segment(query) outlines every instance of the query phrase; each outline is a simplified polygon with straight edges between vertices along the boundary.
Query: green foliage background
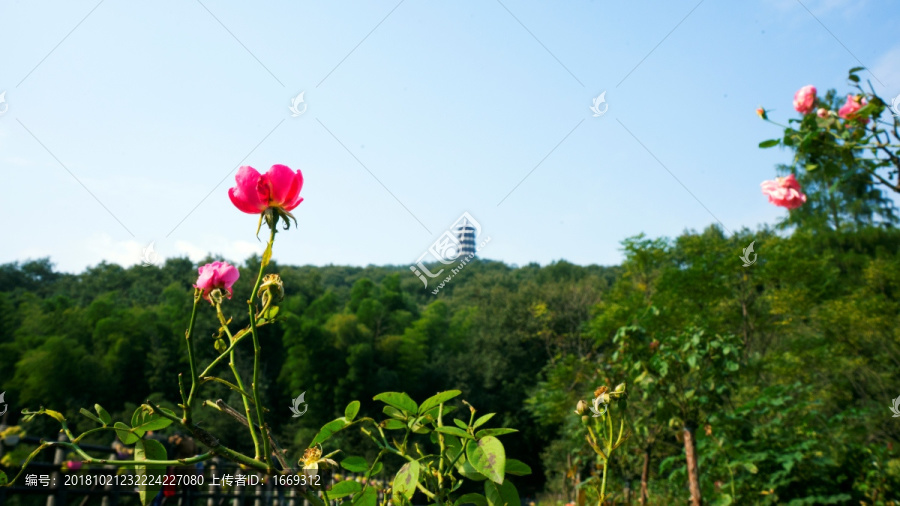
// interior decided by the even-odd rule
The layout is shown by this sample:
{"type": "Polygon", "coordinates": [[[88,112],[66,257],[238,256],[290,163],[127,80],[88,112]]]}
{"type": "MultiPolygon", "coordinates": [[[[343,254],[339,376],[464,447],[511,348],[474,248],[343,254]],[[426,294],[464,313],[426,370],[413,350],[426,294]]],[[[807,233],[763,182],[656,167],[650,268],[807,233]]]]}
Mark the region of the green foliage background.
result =
{"type": "MultiPolygon", "coordinates": [[[[498,412],[493,425],[520,429],[503,438],[508,453],[532,466],[535,475],[516,483],[523,497],[573,498],[575,480],[597,472],[573,406],[602,384],[628,383],[632,436],[613,464],[611,490],[621,498],[626,488],[638,489],[644,452],[651,454],[650,493],[653,504],[674,504],[687,498],[684,456],[679,437],[683,425],[695,425],[704,498],[711,504],[812,504],[843,503],[888,504],[900,494],[900,460],[895,450],[900,424],[888,408],[900,391],[900,231],[864,223],[851,229],[800,229],[789,235],[769,229],[743,230],[728,238],[716,227],[670,239],[636,236],[623,242],[626,259],[620,267],[578,266],[564,262],[516,267],[484,259],[473,262],[435,297],[404,266],[366,267],[273,265],[269,270],[281,273],[288,296],[280,307],[281,324],[260,328],[267,420],[293,455],[299,455],[321,426],[338,416],[351,400],[362,400],[362,413],[380,411],[372,396],[385,391],[402,391],[419,400],[452,387],[481,412],[498,412]],[[291,418],[291,399],[305,391],[309,409],[302,418],[291,418]],[[738,256],[754,239],[758,262],[745,268],[738,256]]],[[[47,259],[0,266],[0,383],[10,407],[7,423],[14,424],[21,408],[53,407],[76,422],[78,408],[100,403],[120,419],[149,397],[171,407],[178,398],[176,375],[187,370],[183,335],[189,319],[196,266],[186,259],[169,259],[162,268],[102,264],[75,275],[55,272],[47,259]]],[[[206,428],[228,444],[248,451],[242,427],[203,408],[196,415],[206,428]]],[[[209,309],[198,316],[197,349],[203,364],[214,356],[215,314],[209,309]]],[[[341,433],[338,446],[354,456],[373,452],[353,431],[341,433]]],[[[235,294],[247,293],[260,260],[252,257],[242,267],[235,294]]],[[[57,429],[38,419],[27,427],[29,434],[51,437],[57,429]]],[[[240,326],[245,314],[243,300],[233,299],[224,307],[240,326]]],[[[225,388],[206,397],[240,405],[225,388]]],[[[237,365],[246,375],[251,365],[247,359],[237,365]]]]}

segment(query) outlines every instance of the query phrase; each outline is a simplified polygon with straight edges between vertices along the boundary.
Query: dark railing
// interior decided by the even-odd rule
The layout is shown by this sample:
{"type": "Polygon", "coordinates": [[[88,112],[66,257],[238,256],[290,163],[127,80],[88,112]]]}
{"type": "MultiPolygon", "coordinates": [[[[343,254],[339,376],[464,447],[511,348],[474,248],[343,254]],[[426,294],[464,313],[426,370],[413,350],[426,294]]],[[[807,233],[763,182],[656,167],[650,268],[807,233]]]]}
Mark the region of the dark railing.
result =
{"type": "MultiPolygon", "coordinates": [[[[115,478],[123,472],[133,472],[114,465],[93,465],[75,470],[64,470],[65,452],[63,448],[56,448],[52,462],[31,461],[13,486],[0,488],[0,504],[4,504],[9,497],[15,495],[43,495],[47,497],[45,506],[85,506],[89,505],[116,506],[123,503],[139,504],[137,485],[123,486],[129,481],[115,478]]],[[[273,480],[264,481],[258,475],[241,470],[238,465],[230,461],[214,458],[203,463],[202,467],[191,466],[170,468],[176,475],[175,481],[181,475],[181,483],[157,499],[159,506],[310,506],[294,486],[275,486],[273,480]],[[232,477],[231,487],[224,484],[226,475],[232,477]],[[192,485],[183,483],[189,477],[188,482],[199,483],[192,485]],[[244,477],[238,481],[237,476],[244,477]]],[[[111,460],[116,459],[116,454],[112,447],[80,444],[81,448],[92,454],[102,455],[111,460]]],[[[39,445],[41,438],[24,437],[17,444],[39,445]]],[[[329,473],[327,480],[329,485],[335,482],[329,473]]],[[[7,473],[18,473],[19,469],[7,469],[7,473]]],[[[0,441],[0,457],[5,449],[0,441]]],[[[379,502],[384,496],[379,492],[379,502]]]]}

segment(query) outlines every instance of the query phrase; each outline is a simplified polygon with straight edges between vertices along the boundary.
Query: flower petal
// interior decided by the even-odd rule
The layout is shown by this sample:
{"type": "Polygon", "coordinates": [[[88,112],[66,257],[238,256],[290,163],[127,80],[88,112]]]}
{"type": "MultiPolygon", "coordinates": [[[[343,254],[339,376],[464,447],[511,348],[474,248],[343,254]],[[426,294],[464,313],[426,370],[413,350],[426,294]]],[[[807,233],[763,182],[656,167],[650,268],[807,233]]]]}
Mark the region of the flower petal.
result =
{"type": "Polygon", "coordinates": [[[265,210],[267,204],[259,199],[259,194],[258,187],[261,177],[258,171],[249,166],[243,166],[239,168],[235,178],[237,185],[229,190],[229,196],[234,205],[243,212],[251,214],[257,214],[265,210]]]}
{"type": "Polygon", "coordinates": [[[293,197],[290,193],[294,180],[295,173],[288,166],[277,164],[271,167],[262,178],[269,189],[269,206],[281,206],[289,197],[293,197]]]}

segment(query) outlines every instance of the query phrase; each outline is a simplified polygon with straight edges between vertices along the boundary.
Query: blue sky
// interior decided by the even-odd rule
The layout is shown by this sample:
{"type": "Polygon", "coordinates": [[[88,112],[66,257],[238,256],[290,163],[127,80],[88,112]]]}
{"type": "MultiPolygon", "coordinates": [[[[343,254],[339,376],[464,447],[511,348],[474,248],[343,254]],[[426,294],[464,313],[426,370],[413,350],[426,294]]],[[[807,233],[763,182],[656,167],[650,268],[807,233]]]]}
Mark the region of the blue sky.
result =
{"type": "Polygon", "coordinates": [[[620,262],[620,240],[631,235],[672,236],[719,221],[731,231],[775,222],[784,210],[769,205],[758,184],[774,175],[774,164],[790,160],[788,151],[758,149],[757,142],[779,135],[776,128],[757,119],[754,108],[765,105],[777,121],[793,115],[791,96],[801,85],[845,89],[846,70],[862,63],[878,94],[890,98],[900,93],[900,11],[888,1],[810,0],[623,2],[538,2],[521,0],[441,2],[406,1],[330,2],[121,1],[13,2],[0,0],[0,88],[9,109],[0,117],[0,157],[4,194],[0,202],[0,263],[49,256],[60,269],[75,272],[104,260],[128,265],[140,262],[141,249],[152,241],[162,257],[189,256],[196,261],[209,252],[238,261],[263,248],[254,236],[256,218],[234,210],[226,195],[238,164],[249,164],[262,171],[279,162],[305,172],[304,203],[295,211],[300,229],[279,235],[275,256],[280,262],[298,264],[412,264],[464,210],[476,218],[491,241],[481,255],[516,264],[564,259],[580,264],[620,262]],[[609,110],[594,118],[589,107],[604,90],[609,110]],[[307,112],[294,118],[287,107],[303,91],[307,112]]]}

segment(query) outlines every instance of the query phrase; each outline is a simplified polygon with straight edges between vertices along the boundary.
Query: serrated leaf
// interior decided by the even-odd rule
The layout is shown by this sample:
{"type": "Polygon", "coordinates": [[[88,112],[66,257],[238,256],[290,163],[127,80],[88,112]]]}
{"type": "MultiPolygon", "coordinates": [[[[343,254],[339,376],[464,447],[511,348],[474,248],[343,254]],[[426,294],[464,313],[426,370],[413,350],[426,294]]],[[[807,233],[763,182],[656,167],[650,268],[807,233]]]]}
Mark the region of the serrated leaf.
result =
{"type": "Polygon", "coordinates": [[[528,475],[532,473],[530,466],[518,460],[514,459],[507,459],[505,466],[505,474],[508,474],[520,476],[528,475]]]}
{"type": "Polygon", "coordinates": [[[486,436],[475,442],[469,442],[466,446],[466,454],[467,460],[477,472],[485,476],[492,481],[499,484],[503,483],[505,467],[505,450],[501,442],[496,438],[492,436],[486,436]]]}
{"type": "Polygon", "coordinates": [[[417,413],[423,414],[429,410],[447,401],[456,397],[462,393],[458,390],[450,390],[448,391],[441,392],[425,400],[419,408],[417,413]]]}
{"type": "Polygon", "coordinates": [[[468,504],[472,504],[476,506],[487,506],[487,501],[484,495],[475,493],[471,493],[463,495],[454,502],[453,506],[460,506],[468,504]]]}
{"type": "Polygon", "coordinates": [[[489,429],[483,429],[477,432],[476,433],[476,438],[479,439],[489,436],[496,436],[508,434],[518,432],[518,429],[506,428],[493,428],[489,429]]]}
{"type": "Polygon", "coordinates": [[[352,422],[358,413],[360,408],[360,402],[355,400],[350,402],[345,409],[345,417],[348,422],[352,422]]]}
{"type": "Polygon", "coordinates": [[[359,492],[362,490],[362,484],[352,480],[347,480],[335,483],[329,491],[328,489],[328,497],[330,500],[342,498],[359,492]]]}
{"type": "Polygon", "coordinates": [[[310,448],[331,438],[333,434],[341,430],[350,424],[343,418],[338,418],[324,425],[317,434],[309,445],[310,448]]]}
{"type": "Polygon", "coordinates": [[[489,413],[480,417],[475,421],[474,426],[476,428],[482,425],[488,421],[496,415],[496,413],[489,413]]]}
{"type": "MultiPolygon", "coordinates": [[[[165,466],[155,465],[148,466],[138,465],[135,468],[135,473],[142,484],[139,488],[139,494],[141,502],[144,506],[148,505],[158,494],[162,486],[162,482],[161,478],[165,470],[165,466]],[[142,478],[145,474],[147,478],[142,478]]],[[[167,456],[166,451],[162,444],[158,441],[151,439],[137,441],[134,452],[134,460],[165,460],[167,456]]]]}
{"type": "Polygon", "coordinates": [[[114,425],[116,434],[122,442],[127,445],[133,444],[137,442],[143,434],[138,435],[134,433],[129,426],[122,422],[116,422],[114,425]]]}
{"type": "Polygon", "coordinates": [[[405,464],[398,472],[394,478],[392,487],[395,494],[399,494],[408,500],[411,499],[416,489],[416,485],[419,479],[420,467],[418,461],[410,461],[405,464]]]}
{"type": "Polygon", "coordinates": [[[369,466],[365,458],[357,456],[350,456],[341,461],[340,466],[349,471],[359,473],[363,473],[368,470],[369,466]]]}
{"type": "Polygon", "coordinates": [[[110,424],[112,420],[109,414],[103,407],[98,404],[94,404],[94,408],[98,415],[103,425],[106,426],[110,424]]]}
{"type": "Polygon", "coordinates": [[[374,400],[381,401],[409,414],[417,414],[418,406],[406,393],[398,392],[385,392],[377,395],[373,398],[374,400]]]}
{"type": "Polygon", "coordinates": [[[464,430],[456,427],[445,426],[441,427],[438,427],[433,430],[436,432],[447,434],[468,439],[474,439],[474,437],[464,430]]]}

